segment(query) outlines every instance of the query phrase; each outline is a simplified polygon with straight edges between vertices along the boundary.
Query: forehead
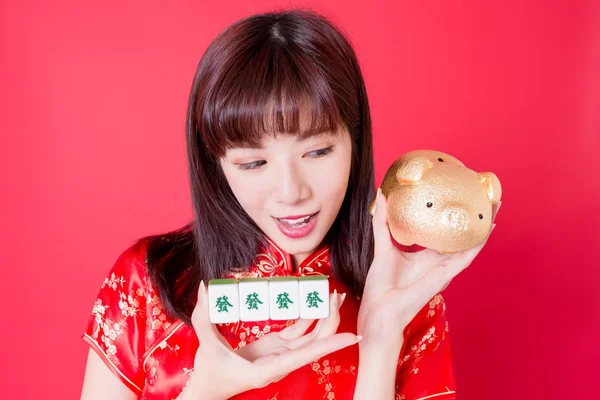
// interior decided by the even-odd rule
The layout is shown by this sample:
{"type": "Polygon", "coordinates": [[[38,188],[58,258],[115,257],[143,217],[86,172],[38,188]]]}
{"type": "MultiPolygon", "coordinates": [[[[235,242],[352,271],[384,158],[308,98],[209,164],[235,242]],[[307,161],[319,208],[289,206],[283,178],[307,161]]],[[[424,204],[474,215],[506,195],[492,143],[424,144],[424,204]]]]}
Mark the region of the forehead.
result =
{"type": "Polygon", "coordinates": [[[233,148],[264,148],[267,143],[282,139],[287,140],[292,139],[297,142],[302,142],[317,137],[321,137],[330,135],[335,136],[345,130],[345,124],[340,120],[339,116],[317,110],[311,112],[306,106],[294,107],[290,110],[276,105],[266,109],[264,114],[260,117],[260,123],[246,124],[246,130],[241,129],[234,135],[227,135],[225,150],[233,148]]]}
{"type": "Polygon", "coordinates": [[[286,96],[277,100],[269,99],[265,104],[255,100],[243,104],[221,108],[214,117],[214,123],[206,124],[203,136],[211,153],[216,157],[222,157],[230,148],[262,148],[265,141],[282,136],[292,135],[301,141],[322,134],[332,133],[337,134],[341,127],[346,125],[342,119],[337,105],[313,100],[312,102],[296,97],[286,96]]]}
{"type": "Polygon", "coordinates": [[[246,142],[242,141],[237,143],[230,143],[225,150],[230,150],[238,148],[253,149],[262,149],[267,148],[270,144],[291,141],[298,143],[306,142],[312,139],[318,140],[319,139],[339,136],[342,130],[338,130],[334,131],[313,132],[291,133],[270,133],[272,132],[265,133],[257,140],[250,142],[246,142]]]}

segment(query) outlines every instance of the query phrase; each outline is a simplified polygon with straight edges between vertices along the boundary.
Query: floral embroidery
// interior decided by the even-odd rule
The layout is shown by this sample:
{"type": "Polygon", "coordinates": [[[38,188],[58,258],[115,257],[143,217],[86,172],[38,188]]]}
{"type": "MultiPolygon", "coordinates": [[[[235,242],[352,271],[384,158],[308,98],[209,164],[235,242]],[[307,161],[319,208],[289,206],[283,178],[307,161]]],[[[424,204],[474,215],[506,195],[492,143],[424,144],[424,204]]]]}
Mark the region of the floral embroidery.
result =
{"type": "Polygon", "coordinates": [[[273,255],[265,253],[260,253],[256,258],[254,264],[262,276],[271,276],[278,268],[283,268],[284,264],[283,259],[278,262],[273,255]]]}
{"type": "Polygon", "coordinates": [[[143,294],[139,288],[137,291],[131,291],[128,295],[117,289],[123,289],[126,282],[123,276],[118,276],[113,272],[104,281],[100,290],[108,290],[109,288],[118,293],[119,297],[118,307],[124,320],[114,321],[106,316],[106,311],[111,306],[102,304],[102,298],[96,299],[92,312],[96,325],[95,329],[91,336],[98,343],[104,344],[106,350],[106,354],[110,361],[119,366],[120,362],[117,356],[117,348],[115,344],[116,339],[124,333],[126,325],[125,318],[132,317],[143,313],[140,309],[140,302],[143,298],[143,294]]]}
{"type": "Polygon", "coordinates": [[[442,313],[445,313],[446,307],[446,306],[441,295],[437,294],[429,303],[429,310],[427,314],[428,317],[431,318],[435,316],[436,312],[440,307],[440,303],[442,306],[442,313]]]}
{"type": "MultiPolygon", "coordinates": [[[[173,398],[179,395],[193,373],[193,361],[198,342],[193,329],[167,317],[157,291],[150,281],[147,269],[143,270],[143,263],[135,261],[132,265],[132,257],[122,258],[127,264],[127,269],[117,269],[106,278],[102,286],[103,292],[94,305],[92,322],[86,335],[96,341],[112,363],[119,365],[118,356],[123,364],[118,368],[121,378],[140,391],[140,399],[173,398]],[[138,370],[136,365],[129,365],[143,355],[145,361],[138,370]],[[145,342],[133,337],[136,333],[144,336],[145,342]],[[126,346],[133,346],[133,339],[139,347],[134,349],[126,346]],[[172,329],[175,324],[182,329],[172,329]],[[130,282],[129,273],[134,273],[130,282]],[[131,267],[141,269],[132,271],[131,267]]],[[[399,366],[406,362],[397,380],[395,400],[405,400],[423,397],[424,393],[413,393],[415,386],[422,382],[433,389],[434,384],[452,385],[451,380],[437,382],[433,375],[438,368],[444,368],[442,362],[432,370],[427,355],[444,344],[449,324],[441,319],[445,311],[445,305],[442,297],[438,295],[426,305],[417,322],[406,331],[406,347],[399,361],[399,366]],[[406,378],[412,383],[406,386],[406,378]]],[[[332,356],[314,361],[303,372],[307,384],[306,389],[311,398],[332,400],[351,397],[347,384],[355,384],[357,372],[357,359],[332,356]]],[[[288,275],[327,275],[331,274],[328,251],[319,251],[293,273],[289,266],[288,259],[284,253],[272,246],[260,252],[246,272],[235,272],[230,275],[237,278],[288,275]]],[[[218,325],[219,330],[234,349],[242,347],[272,332],[281,330],[294,324],[295,320],[284,321],[242,322],[218,325]]],[[[258,398],[276,400],[282,396],[288,398],[295,388],[288,388],[283,381],[280,385],[255,397],[240,395],[239,399],[258,398]]],[[[142,253],[136,247],[136,254],[142,259],[142,253]]],[[[446,393],[455,393],[448,388],[446,393]]]]}
{"type": "Polygon", "coordinates": [[[150,385],[154,385],[156,382],[157,376],[157,372],[160,362],[152,356],[150,356],[147,361],[146,374],[146,380],[150,385]]]}
{"type": "Polygon", "coordinates": [[[319,270],[326,271],[329,269],[329,258],[328,251],[323,251],[318,254],[315,258],[302,267],[299,268],[298,275],[302,276],[307,275],[325,275],[320,272],[314,272],[317,270],[313,267],[316,266],[319,270]]]}
{"type": "Polygon", "coordinates": [[[120,295],[119,308],[125,317],[134,316],[139,312],[139,300],[135,298],[131,295],[127,295],[121,292],[120,295]]]}
{"type": "Polygon", "coordinates": [[[146,291],[146,308],[148,311],[148,316],[146,319],[146,346],[150,347],[155,340],[171,325],[171,321],[168,320],[163,307],[159,296],[156,292],[148,276],[144,276],[143,281],[146,291]]]}
{"type": "Polygon", "coordinates": [[[234,334],[237,332],[239,333],[239,341],[236,346],[235,343],[231,343],[233,348],[240,348],[269,333],[272,331],[279,331],[295,323],[293,320],[289,320],[281,324],[265,324],[262,328],[258,325],[254,325],[251,327],[247,326],[245,322],[241,321],[237,323],[230,324],[231,326],[230,332],[234,334]]]}
{"type": "Polygon", "coordinates": [[[178,344],[175,344],[175,346],[171,346],[166,340],[163,340],[159,345],[160,349],[165,350],[163,349],[167,348],[176,355],[178,354],[178,350],[180,350],[180,348],[178,344]]]}
{"type": "Polygon", "coordinates": [[[114,272],[110,274],[110,278],[106,278],[103,283],[101,287],[102,289],[106,287],[107,286],[111,288],[116,291],[117,289],[117,285],[118,283],[122,289],[125,282],[124,277],[117,277],[114,272]]]}
{"type": "MultiPolygon", "coordinates": [[[[331,400],[335,398],[335,394],[333,391],[333,385],[330,380],[330,376],[334,374],[339,374],[342,370],[341,366],[332,361],[325,359],[321,364],[317,361],[311,363],[311,369],[319,375],[318,382],[319,386],[325,384],[324,388],[326,393],[321,397],[328,399],[326,400],[331,400]]],[[[356,367],[352,365],[349,369],[343,369],[343,372],[355,375],[356,371],[356,367]]]]}
{"type": "MultiPolygon", "coordinates": [[[[448,323],[446,320],[445,324],[445,328],[440,339],[438,341],[438,335],[436,335],[436,330],[435,326],[431,326],[427,332],[419,341],[419,342],[411,347],[409,352],[400,359],[398,365],[401,366],[406,363],[409,359],[413,358],[413,363],[415,363],[422,357],[422,353],[426,350],[428,345],[435,343],[434,352],[440,346],[445,338],[446,332],[448,332],[448,323]]],[[[442,317],[445,314],[446,306],[442,296],[438,294],[429,302],[427,316],[429,318],[435,316],[436,312],[441,312],[442,317]]],[[[413,368],[410,372],[418,373],[418,368],[413,368]]]]}
{"type": "Polygon", "coordinates": [[[120,364],[119,359],[116,357],[117,351],[114,341],[124,332],[121,324],[113,322],[104,315],[109,306],[102,305],[102,300],[98,299],[95,303],[92,312],[94,316],[96,324],[96,328],[92,335],[93,339],[100,343],[103,343],[106,349],[106,356],[116,365],[120,364]]]}

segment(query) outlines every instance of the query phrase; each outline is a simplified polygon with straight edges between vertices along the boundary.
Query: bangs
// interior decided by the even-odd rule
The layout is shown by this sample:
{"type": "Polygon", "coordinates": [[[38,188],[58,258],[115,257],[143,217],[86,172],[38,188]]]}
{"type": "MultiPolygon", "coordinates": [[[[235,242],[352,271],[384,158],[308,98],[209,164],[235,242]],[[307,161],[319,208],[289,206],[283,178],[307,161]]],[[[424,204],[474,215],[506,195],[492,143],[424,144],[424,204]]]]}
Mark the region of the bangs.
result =
{"type": "Polygon", "coordinates": [[[305,137],[328,132],[335,133],[344,124],[341,119],[339,107],[335,99],[335,95],[324,72],[316,67],[314,61],[305,56],[302,50],[296,48],[294,53],[289,53],[287,48],[272,46],[264,46],[255,54],[248,58],[248,63],[230,66],[221,76],[215,77],[213,86],[207,93],[198,122],[200,134],[208,150],[215,159],[223,156],[228,148],[241,146],[246,147],[259,147],[264,135],[293,134],[305,137]]]}

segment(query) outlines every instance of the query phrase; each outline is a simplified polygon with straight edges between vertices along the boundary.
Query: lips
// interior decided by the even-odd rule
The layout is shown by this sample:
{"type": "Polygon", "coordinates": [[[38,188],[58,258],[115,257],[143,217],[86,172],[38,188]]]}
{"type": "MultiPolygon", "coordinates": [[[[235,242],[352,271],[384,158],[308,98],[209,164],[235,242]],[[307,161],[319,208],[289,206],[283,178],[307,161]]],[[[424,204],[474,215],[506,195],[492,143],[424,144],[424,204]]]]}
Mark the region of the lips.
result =
{"type": "Polygon", "coordinates": [[[281,232],[291,238],[300,238],[308,235],[314,229],[319,212],[315,212],[317,213],[300,215],[288,216],[281,218],[274,217],[281,232]]]}
{"type": "Polygon", "coordinates": [[[292,216],[288,216],[280,218],[275,218],[280,222],[290,226],[301,225],[301,224],[306,222],[317,213],[312,213],[314,214],[309,214],[292,216]]]}

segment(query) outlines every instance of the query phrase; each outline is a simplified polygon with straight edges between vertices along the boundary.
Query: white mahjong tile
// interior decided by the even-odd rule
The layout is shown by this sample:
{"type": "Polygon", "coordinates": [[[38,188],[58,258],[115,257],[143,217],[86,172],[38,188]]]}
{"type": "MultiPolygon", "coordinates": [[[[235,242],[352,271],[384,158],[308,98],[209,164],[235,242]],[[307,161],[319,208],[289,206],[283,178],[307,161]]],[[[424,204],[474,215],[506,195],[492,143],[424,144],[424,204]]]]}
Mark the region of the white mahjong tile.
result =
{"type": "Polygon", "coordinates": [[[284,320],[299,319],[299,288],[297,276],[283,276],[281,277],[274,277],[269,279],[270,317],[273,320],[284,320]]]}
{"type": "Polygon", "coordinates": [[[238,279],[218,279],[209,281],[208,290],[208,295],[210,311],[210,322],[215,324],[218,323],[224,323],[239,322],[239,304],[238,279]]]}
{"type": "Polygon", "coordinates": [[[329,284],[328,277],[323,275],[312,275],[299,277],[300,314],[300,318],[305,319],[312,319],[327,318],[329,315],[329,284]]]}
{"type": "Polygon", "coordinates": [[[269,308],[269,280],[266,278],[244,278],[239,280],[240,321],[264,321],[269,320],[270,316],[269,308]]]}

